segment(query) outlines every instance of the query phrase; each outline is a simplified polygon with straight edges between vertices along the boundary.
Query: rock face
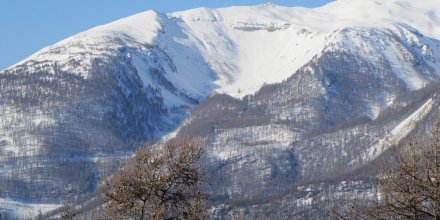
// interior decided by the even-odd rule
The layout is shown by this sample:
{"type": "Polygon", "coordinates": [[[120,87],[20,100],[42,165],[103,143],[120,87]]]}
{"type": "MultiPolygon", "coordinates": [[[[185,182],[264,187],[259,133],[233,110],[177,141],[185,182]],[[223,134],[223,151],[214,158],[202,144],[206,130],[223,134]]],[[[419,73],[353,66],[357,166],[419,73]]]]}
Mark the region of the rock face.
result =
{"type": "MultiPolygon", "coordinates": [[[[91,29],[43,49],[22,62],[0,72],[0,180],[1,212],[17,211],[15,217],[24,217],[19,214],[36,215],[39,208],[44,212],[62,203],[96,191],[99,181],[114,171],[134,150],[139,143],[177,136],[198,136],[208,145],[208,154],[203,160],[214,204],[231,203],[254,208],[253,213],[266,213],[273,207],[297,208],[298,216],[321,216],[316,209],[307,209],[312,199],[328,191],[349,193],[351,189],[371,193],[374,187],[370,182],[353,181],[369,167],[377,167],[376,159],[386,157],[388,149],[418,131],[418,127],[427,126],[438,108],[438,79],[440,75],[440,18],[440,6],[429,1],[341,0],[315,9],[289,8],[268,4],[249,7],[235,7],[220,9],[198,9],[167,14],[149,11],[91,29]],[[285,200],[298,200],[295,204],[285,204],[285,200]],[[368,16],[369,11],[377,14],[374,18],[368,16]],[[296,192],[284,195],[285,190],[296,192]]],[[[222,205],[213,209],[213,216],[224,217],[235,207],[222,205]]],[[[293,218],[281,211],[271,213],[278,218],[293,218]]]]}

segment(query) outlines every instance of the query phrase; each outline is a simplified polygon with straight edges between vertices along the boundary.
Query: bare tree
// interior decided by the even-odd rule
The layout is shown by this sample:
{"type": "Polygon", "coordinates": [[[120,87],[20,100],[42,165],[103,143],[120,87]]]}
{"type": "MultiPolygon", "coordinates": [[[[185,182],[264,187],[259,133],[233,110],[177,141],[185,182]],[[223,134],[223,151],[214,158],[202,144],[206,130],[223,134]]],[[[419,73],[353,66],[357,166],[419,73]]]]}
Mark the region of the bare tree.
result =
{"type": "Polygon", "coordinates": [[[342,207],[333,207],[335,208],[339,208],[339,210],[333,209],[329,209],[329,217],[331,220],[335,220],[344,219],[351,220],[366,219],[365,211],[364,207],[358,205],[360,204],[355,201],[353,201],[353,202],[342,207]]]}
{"type": "Polygon", "coordinates": [[[244,220],[246,219],[246,215],[245,210],[234,210],[231,214],[232,216],[232,220],[244,220]]]}
{"type": "Polygon", "coordinates": [[[103,184],[101,188],[106,198],[106,203],[105,208],[109,217],[120,219],[128,217],[138,219],[204,219],[206,216],[206,207],[204,203],[207,198],[207,194],[202,190],[201,185],[203,183],[202,174],[197,162],[204,154],[204,148],[197,140],[173,140],[155,149],[150,149],[146,147],[140,149],[127,165],[115,174],[112,179],[103,184]]]}
{"type": "Polygon", "coordinates": [[[430,134],[429,141],[426,145],[412,143],[403,148],[401,153],[396,160],[397,165],[390,163],[388,167],[379,178],[379,193],[380,197],[378,201],[366,206],[359,203],[354,203],[347,209],[343,215],[332,215],[339,219],[363,219],[367,218],[376,219],[440,219],[440,118],[439,118],[430,134]]]}
{"type": "Polygon", "coordinates": [[[60,215],[61,219],[70,220],[74,219],[74,218],[76,215],[74,207],[67,203],[66,203],[61,207],[60,211],[60,215]]]}

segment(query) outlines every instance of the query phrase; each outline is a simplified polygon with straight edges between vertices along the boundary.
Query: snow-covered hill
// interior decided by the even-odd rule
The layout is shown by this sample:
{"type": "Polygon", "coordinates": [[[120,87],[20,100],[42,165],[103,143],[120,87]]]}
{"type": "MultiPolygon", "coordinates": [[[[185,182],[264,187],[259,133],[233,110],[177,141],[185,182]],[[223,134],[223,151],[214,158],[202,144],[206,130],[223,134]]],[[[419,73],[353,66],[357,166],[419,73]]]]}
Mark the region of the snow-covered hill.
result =
{"type": "Polygon", "coordinates": [[[440,0],[339,0],[319,8],[286,7],[270,4],[212,9],[202,8],[166,14],[148,11],[88,30],[41,50],[28,58],[0,72],[0,179],[0,197],[25,202],[54,204],[95,191],[99,180],[110,173],[130,154],[139,142],[159,139],[175,130],[172,135],[199,135],[209,144],[208,156],[211,172],[217,175],[212,191],[218,198],[234,199],[240,197],[249,199],[264,195],[273,195],[302,181],[328,178],[333,175],[350,172],[366,165],[411,133],[418,123],[426,122],[438,106],[436,84],[440,76],[440,0]],[[77,181],[69,177],[77,175],[77,181]],[[349,163],[353,169],[346,169],[349,163]]]}
{"type": "MultiPolygon", "coordinates": [[[[187,11],[165,14],[149,11],[100,26],[67,39],[44,49],[18,64],[23,64],[29,61],[69,63],[77,63],[77,66],[62,66],[61,69],[72,71],[87,77],[93,59],[110,55],[122,47],[133,47],[139,49],[142,57],[152,55],[140,45],[153,45],[162,49],[174,63],[174,68],[167,71],[167,79],[180,88],[197,97],[206,97],[211,88],[239,97],[255,92],[265,83],[275,83],[286,79],[315,56],[319,56],[326,46],[346,41],[337,36],[344,29],[379,29],[384,33],[367,33],[371,41],[378,40],[377,44],[369,44],[360,39],[356,42],[350,42],[368,52],[371,46],[385,47],[383,51],[393,65],[399,65],[405,62],[398,48],[381,41],[385,34],[392,34],[407,41],[410,45],[419,47],[421,53],[434,61],[439,55],[439,45],[431,39],[440,39],[440,6],[435,1],[385,0],[339,0],[319,8],[293,8],[280,6],[269,3],[264,5],[235,7],[216,9],[200,8],[187,11]],[[422,38],[410,32],[415,31],[427,37],[422,38]]],[[[416,74],[405,74],[401,76],[412,88],[420,88],[425,80],[416,74]]],[[[130,58],[140,72],[145,72],[146,65],[142,65],[142,58],[135,54],[130,58]]],[[[345,47],[352,45],[338,45],[345,49],[358,49],[345,47]]],[[[431,65],[437,69],[440,65],[431,65]]]]}

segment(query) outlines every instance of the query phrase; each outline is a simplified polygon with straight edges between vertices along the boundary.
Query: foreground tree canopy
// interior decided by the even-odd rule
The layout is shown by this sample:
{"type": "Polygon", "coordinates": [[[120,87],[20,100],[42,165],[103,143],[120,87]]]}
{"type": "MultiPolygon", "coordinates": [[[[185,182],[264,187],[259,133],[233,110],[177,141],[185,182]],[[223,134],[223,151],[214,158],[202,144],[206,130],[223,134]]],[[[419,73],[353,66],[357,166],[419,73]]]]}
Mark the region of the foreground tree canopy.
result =
{"type": "Polygon", "coordinates": [[[335,218],[342,219],[426,219],[440,219],[440,119],[438,119],[433,129],[430,133],[429,141],[425,144],[412,143],[403,147],[401,153],[396,160],[389,164],[389,166],[379,177],[379,197],[378,201],[367,205],[363,205],[355,203],[351,206],[341,215],[333,213],[335,218]]]}
{"type": "Polygon", "coordinates": [[[207,199],[207,194],[201,189],[202,179],[202,174],[197,162],[204,154],[204,149],[198,141],[194,140],[175,140],[167,142],[163,145],[153,149],[146,147],[139,150],[134,157],[109,180],[102,185],[101,189],[105,195],[106,201],[105,207],[108,217],[118,219],[128,218],[141,219],[204,219],[206,216],[206,207],[203,202],[207,199]]]}

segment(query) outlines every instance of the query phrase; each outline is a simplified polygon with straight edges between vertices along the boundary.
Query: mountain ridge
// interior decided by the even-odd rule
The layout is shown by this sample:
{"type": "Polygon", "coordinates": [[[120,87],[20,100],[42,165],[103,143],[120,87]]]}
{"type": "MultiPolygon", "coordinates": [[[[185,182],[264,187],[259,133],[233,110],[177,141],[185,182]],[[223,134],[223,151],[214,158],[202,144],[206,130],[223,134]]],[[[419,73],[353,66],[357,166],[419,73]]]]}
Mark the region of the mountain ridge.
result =
{"type": "MultiPolygon", "coordinates": [[[[426,9],[427,2],[402,1],[343,1],[333,2],[321,7],[313,9],[283,7],[275,5],[265,5],[232,7],[217,9],[202,8],[165,14],[152,11],[148,11],[106,24],[81,33],[57,44],[61,44],[77,39],[78,42],[87,41],[87,34],[92,39],[92,43],[101,37],[122,39],[128,47],[131,40],[143,44],[152,44],[159,38],[167,24],[176,25],[186,33],[175,33],[181,36],[179,44],[198,48],[201,57],[209,65],[218,69],[212,69],[216,73],[214,79],[208,77],[206,84],[211,83],[221,92],[226,92],[231,95],[240,96],[253,93],[264,83],[270,83],[281,82],[323,49],[327,43],[323,42],[333,31],[339,31],[345,28],[376,28],[395,29],[395,26],[403,23],[408,26],[408,19],[397,20],[392,13],[401,14],[400,5],[417,4],[411,7],[426,7],[419,10],[416,17],[412,12],[413,19],[418,21],[409,24],[416,30],[420,31],[432,37],[440,38],[439,24],[434,18],[429,22],[425,22],[432,11],[440,9],[426,9]],[[278,65],[289,65],[289,70],[279,70],[263,60],[270,56],[275,60],[289,59],[294,60],[301,58],[297,56],[275,53],[270,55],[270,51],[283,51],[274,49],[256,47],[258,41],[262,42],[269,41],[264,34],[251,34],[245,40],[225,38],[221,41],[209,41],[212,37],[228,35],[225,31],[251,29],[256,31],[262,28],[275,31],[282,29],[295,29],[286,36],[282,34],[275,37],[282,41],[282,45],[270,45],[279,48],[288,47],[287,51],[296,51],[300,54],[309,53],[308,57],[291,64],[285,62],[278,65]],[[230,61],[233,57],[238,57],[240,61],[236,62],[214,62],[212,57],[207,57],[214,49],[213,44],[220,48],[218,52],[226,55],[230,61]],[[370,17],[348,13],[339,12],[339,10],[358,11],[366,12],[360,8],[371,8],[376,11],[375,16],[379,17],[380,25],[376,24],[370,17]],[[295,47],[291,45],[294,40],[291,36],[296,36],[297,45],[302,44],[322,44],[316,48],[306,47],[295,47]],[[222,23],[214,26],[219,30],[204,30],[203,22],[222,23]],[[239,50],[246,51],[253,49],[253,54],[265,54],[263,58],[250,54],[242,54],[239,50]],[[258,63],[266,63],[267,69],[252,65],[252,61],[258,63]],[[257,42],[253,41],[246,48],[242,48],[246,41],[250,41],[253,37],[257,38],[257,42]],[[248,84],[240,82],[250,78],[257,80],[248,84]],[[301,37],[299,32],[308,33],[312,37],[301,37]],[[318,13],[317,19],[308,14],[318,13]],[[387,15],[382,7],[390,10],[387,15]],[[333,25],[328,25],[327,19],[332,21],[333,25]],[[353,8],[346,9],[348,3],[353,8]],[[241,95],[237,94],[240,89],[248,92],[241,91],[241,95]],[[356,20],[352,16],[362,18],[356,20]],[[239,10],[245,11],[235,13],[239,10]],[[200,28],[198,23],[202,23],[200,28]],[[292,33],[297,29],[297,33],[292,33]],[[193,33],[203,33],[202,35],[193,33]],[[266,74],[271,71],[271,75],[266,74]],[[324,24],[325,28],[320,27],[324,24]]],[[[30,58],[38,56],[38,52],[30,58]]]]}

